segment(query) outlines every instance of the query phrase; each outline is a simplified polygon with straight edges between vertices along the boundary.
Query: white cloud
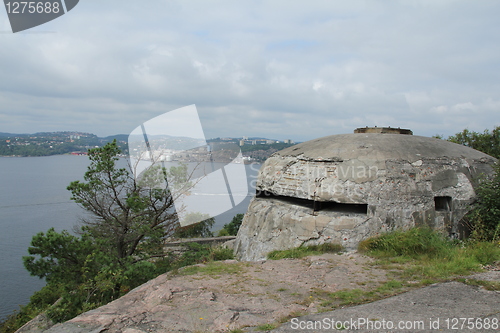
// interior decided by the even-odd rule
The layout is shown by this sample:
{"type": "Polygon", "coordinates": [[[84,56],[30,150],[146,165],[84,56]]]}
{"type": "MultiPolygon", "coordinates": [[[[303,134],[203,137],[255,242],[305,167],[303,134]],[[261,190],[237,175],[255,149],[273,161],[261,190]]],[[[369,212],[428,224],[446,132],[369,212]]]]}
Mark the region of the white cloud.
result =
{"type": "MultiPolygon", "coordinates": [[[[274,1],[263,2],[205,1],[180,2],[152,0],[147,3],[109,0],[105,2],[83,1],[65,16],[31,30],[35,32],[56,31],[52,33],[0,34],[0,100],[3,114],[0,132],[29,132],[49,130],[81,130],[103,135],[126,133],[148,119],[183,106],[196,104],[208,136],[262,136],[279,139],[290,138],[298,141],[331,134],[351,132],[355,127],[376,125],[409,127],[420,135],[453,134],[472,124],[482,130],[498,123],[500,60],[500,24],[495,14],[500,8],[496,1],[467,2],[392,1],[306,2],[274,1]]],[[[5,26],[6,18],[0,13],[0,27],[5,26]]]]}
{"type": "Polygon", "coordinates": [[[476,109],[477,111],[477,106],[474,105],[470,102],[467,102],[463,103],[459,103],[454,105],[450,108],[453,112],[454,111],[459,114],[470,114],[472,117],[472,115],[476,109]]]}
{"type": "Polygon", "coordinates": [[[431,110],[432,113],[441,114],[447,114],[449,112],[449,108],[448,107],[444,105],[439,105],[441,106],[432,107],[431,110]]]}

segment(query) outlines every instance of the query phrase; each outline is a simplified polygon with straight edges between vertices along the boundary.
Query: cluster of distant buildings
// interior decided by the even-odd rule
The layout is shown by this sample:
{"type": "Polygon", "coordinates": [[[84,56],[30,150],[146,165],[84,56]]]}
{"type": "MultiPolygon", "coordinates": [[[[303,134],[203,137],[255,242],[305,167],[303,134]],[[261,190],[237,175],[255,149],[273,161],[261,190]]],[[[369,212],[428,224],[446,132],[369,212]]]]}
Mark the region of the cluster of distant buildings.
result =
{"type": "Polygon", "coordinates": [[[131,149],[130,152],[132,157],[140,160],[163,161],[169,162],[174,161],[188,162],[193,161],[209,161],[209,158],[206,147],[202,147],[195,149],[187,151],[183,150],[167,149],[162,147],[163,148],[157,148],[150,151],[144,151],[140,149],[136,148],[131,149]]]}
{"type": "MultiPolygon", "coordinates": [[[[239,141],[239,146],[250,145],[269,144],[282,143],[278,140],[262,139],[249,139],[248,137],[244,137],[240,140],[239,141]]],[[[287,139],[283,141],[283,143],[290,144],[294,144],[294,140],[287,139]]]]}
{"type": "Polygon", "coordinates": [[[148,151],[142,151],[138,148],[134,148],[130,150],[132,158],[139,160],[148,160],[158,162],[170,162],[174,161],[179,162],[222,162],[247,163],[252,160],[248,157],[238,155],[238,153],[229,149],[225,149],[214,151],[212,151],[206,146],[201,147],[189,150],[177,150],[161,148],[148,151]]]}
{"type": "MultiPolygon", "coordinates": [[[[189,162],[205,162],[210,161],[229,162],[234,161],[239,154],[240,150],[237,146],[252,145],[269,145],[278,143],[293,144],[293,140],[286,140],[282,141],[266,139],[245,137],[239,138],[218,138],[208,140],[209,145],[198,143],[196,139],[164,136],[158,136],[149,139],[149,145],[147,150],[140,138],[129,140],[129,151],[133,159],[141,160],[164,161],[168,162],[172,161],[189,162]],[[199,145],[197,148],[189,148],[199,145]]],[[[240,161],[235,161],[241,163],[249,163],[254,159],[249,156],[240,156],[240,161]]]]}
{"type": "Polygon", "coordinates": [[[59,145],[66,143],[73,143],[77,140],[85,138],[95,138],[95,135],[87,133],[77,132],[44,132],[42,133],[31,134],[23,135],[16,135],[10,136],[5,138],[5,142],[7,146],[25,146],[34,145],[38,146],[45,145],[49,145],[50,148],[59,145]]]}

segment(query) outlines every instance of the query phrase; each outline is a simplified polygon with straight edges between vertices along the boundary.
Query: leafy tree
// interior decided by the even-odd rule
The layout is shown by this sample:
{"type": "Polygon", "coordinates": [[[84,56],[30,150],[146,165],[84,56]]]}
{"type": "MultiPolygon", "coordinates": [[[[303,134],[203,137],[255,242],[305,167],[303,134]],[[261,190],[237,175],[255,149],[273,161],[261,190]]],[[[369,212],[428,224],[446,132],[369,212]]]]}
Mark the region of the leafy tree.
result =
{"type": "Polygon", "coordinates": [[[238,214],[236,215],[235,215],[230,223],[224,225],[222,230],[219,232],[219,236],[232,235],[236,236],[241,225],[243,220],[244,214],[238,214]]]}
{"type": "MultiPolygon", "coordinates": [[[[128,169],[117,167],[120,151],[115,140],[102,147],[89,150],[88,156],[91,161],[83,181],[73,181],[68,187],[73,199],[90,213],[90,217],[85,220],[77,235],[73,235],[66,231],[58,233],[53,229],[35,235],[28,250],[30,255],[23,258],[24,264],[31,275],[46,279],[48,288],[57,289],[60,296],[54,305],[45,305],[44,309],[49,317],[56,321],[67,320],[85,311],[97,307],[115,299],[131,289],[162,273],[167,266],[163,240],[174,233],[179,226],[174,204],[175,195],[189,190],[187,167],[181,165],[168,171],[159,167],[154,167],[147,170],[140,179],[134,178],[128,169]],[[170,181],[168,190],[166,186],[167,177],[170,181]]],[[[26,310],[24,314],[35,312],[26,310]]]]}
{"type": "MultiPolygon", "coordinates": [[[[476,189],[477,199],[472,210],[467,217],[470,222],[474,237],[479,240],[496,240],[500,238],[500,164],[495,166],[495,173],[493,178],[489,179],[483,177],[480,181],[479,187],[476,189]]],[[[500,158],[500,126],[496,126],[492,131],[486,130],[482,133],[471,131],[465,129],[461,132],[449,137],[448,141],[464,145],[486,153],[496,158],[500,158]]]]}
{"type": "Polygon", "coordinates": [[[28,249],[30,256],[23,257],[24,265],[31,275],[37,276],[40,278],[46,278],[47,283],[73,283],[77,284],[83,282],[83,269],[88,263],[88,256],[91,255],[95,248],[87,234],[80,238],[70,234],[67,231],[57,232],[52,228],[45,233],[41,232],[32,237],[31,245],[28,249]]]}
{"type": "Polygon", "coordinates": [[[46,233],[41,232],[34,236],[28,250],[30,255],[23,258],[26,269],[33,275],[42,278],[46,278],[47,286],[32,296],[29,304],[22,309],[18,317],[25,322],[33,317],[41,311],[45,311],[50,318],[57,322],[68,320],[81,313],[105,304],[119,297],[131,289],[162,273],[161,260],[156,262],[144,261],[136,261],[130,257],[117,262],[116,257],[110,256],[109,252],[99,251],[104,245],[105,240],[93,239],[91,234],[83,232],[80,238],[65,231],[59,233],[50,228],[46,233]]]}
{"type": "Polygon", "coordinates": [[[461,132],[449,137],[448,140],[455,143],[464,145],[483,152],[497,158],[500,158],[500,126],[496,126],[492,131],[486,130],[482,133],[471,131],[465,129],[461,132]]]}
{"type": "Polygon", "coordinates": [[[179,226],[174,204],[175,195],[187,191],[189,186],[186,166],[175,167],[168,171],[159,167],[152,167],[138,180],[125,168],[117,168],[118,156],[121,152],[115,140],[102,147],[89,150],[88,155],[91,162],[84,177],[84,181],[74,181],[67,187],[72,194],[72,199],[92,214],[92,218],[84,220],[84,232],[89,233],[95,239],[106,240],[101,250],[108,251],[120,261],[128,257],[134,256],[145,259],[163,253],[162,240],[167,237],[172,235],[179,226]],[[167,177],[170,181],[168,189],[165,185],[167,177]]]}
{"type": "MultiPolygon", "coordinates": [[[[121,296],[130,290],[168,270],[192,263],[231,257],[233,251],[226,249],[219,250],[208,247],[195,247],[180,258],[165,252],[163,244],[165,238],[171,236],[180,227],[173,203],[177,195],[187,194],[191,186],[186,166],[182,165],[168,170],[158,167],[149,168],[138,180],[131,175],[130,169],[116,167],[120,150],[115,141],[89,151],[90,164],[83,180],[72,182],[68,187],[73,199],[92,215],[85,220],[75,236],[66,231],[57,232],[53,229],[35,235],[28,250],[29,256],[22,258],[26,268],[32,275],[47,279],[47,286],[33,295],[28,305],[22,308],[18,314],[10,316],[4,325],[0,324],[0,331],[12,332],[43,310],[51,320],[58,322],[67,320],[81,313],[105,304],[121,296]]],[[[211,235],[210,229],[215,219],[195,213],[186,220],[205,220],[194,226],[190,232],[200,236],[211,235]]]]}
{"type": "Polygon", "coordinates": [[[201,222],[190,224],[186,226],[179,228],[175,235],[176,237],[183,238],[208,237],[212,237],[211,227],[215,224],[215,219],[207,214],[193,212],[186,215],[185,220],[188,223],[197,221],[201,221],[201,222]]]}
{"type": "Polygon", "coordinates": [[[468,217],[473,223],[473,235],[476,239],[483,240],[500,240],[500,165],[496,164],[495,167],[495,173],[492,179],[482,179],[477,189],[476,188],[477,200],[472,211],[468,217]]]}

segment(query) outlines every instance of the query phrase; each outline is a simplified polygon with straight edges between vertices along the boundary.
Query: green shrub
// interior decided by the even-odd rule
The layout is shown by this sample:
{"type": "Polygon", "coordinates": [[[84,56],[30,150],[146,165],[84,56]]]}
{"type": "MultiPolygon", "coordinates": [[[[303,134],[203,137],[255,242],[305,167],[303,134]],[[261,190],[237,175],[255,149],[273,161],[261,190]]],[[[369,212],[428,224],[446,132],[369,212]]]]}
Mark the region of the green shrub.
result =
{"type": "Polygon", "coordinates": [[[359,250],[373,256],[383,258],[378,261],[403,269],[402,276],[406,279],[436,282],[449,278],[450,276],[465,275],[481,270],[482,265],[488,264],[500,260],[500,246],[493,242],[487,242],[469,241],[461,242],[449,240],[436,231],[428,229],[415,228],[407,231],[396,231],[370,238],[360,243],[359,250]]]}
{"type": "Polygon", "coordinates": [[[185,266],[208,262],[218,260],[225,260],[234,258],[233,251],[230,249],[217,246],[213,247],[209,245],[196,243],[186,243],[185,245],[188,249],[188,251],[184,252],[180,257],[173,262],[173,268],[177,269],[185,266]]]}
{"type": "Polygon", "coordinates": [[[244,214],[238,214],[236,215],[235,215],[230,223],[224,225],[223,227],[224,228],[219,231],[218,236],[236,236],[241,225],[244,217],[244,214]]]}
{"type": "MultiPolygon", "coordinates": [[[[473,231],[472,235],[474,239],[484,241],[500,239],[500,165],[497,164],[494,168],[496,173],[492,179],[480,179],[479,187],[475,189],[477,194],[478,199],[474,206],[473,210],[468,216],[469,224],[473,231]]],[[[483,132],[476,132],[466,129],[461,132],[449,137],[447,140],[452,142],[470,147],[483,152],[496,158],[500,158],[500,126],[497,126],[491,131],[487,129],[483,132]]]]}
{"type": "Polygon", "coordinates": [[[179,257],[169,256],[152,260],[145,260],[134,262],[133,258],[124,259],[120,265],[114,264],[105,260],[105,256],[94,254],[88,255],[80,270],[80,277],[77,281],[65,280],[59,278],[32,295],[29,305],[24,306],[17,312],[7,318],[4,323],[0,323],[0,333],[9,333],[14,332],[24,324],[42,312],[46,312],[47,317],[56,322],[66,321],[82,313],[106,304],[122,296],[132,289],[165,272],[178,268],[199,263],[204,263],[216,260],[234,259],[232,249],[194,243],[187,243],[188,251],[179,257]]]}
{"type": "Polygon", "coordinates": [[[404,256],[415,257],[422,256],[433,257],[445,254],[453,247],[453,242],[449,240],[443,235],[429,228],[414,228],[407,231],[400,231],[398,230],[378,236],[369,238],[361,242],[358,247],[359,252],[366,252],[377,253],[388,256],[404,256]]]}
{"type": "Polygon", "coordinates": [[[496,241],[500,240],[500,166],[498,163],[494,168],[495,172],[493,178],[489,179],[484,178],[480,179],[479,185],[476,189],[477,199],[470,214],[468,214],[467,218],[472,229],[472,237],[477,240],[484,241],[488,241],[492,240],[496,241]]]}
{"type": "Polygon", "coordinates": [[[473,257],[475,261],[483,265],[491,264],[496,261],[500,260],[500,246],[492,242],[471,242],[464,250],[466,256],[473,257]]]}
{"type": "Polygon", "coordinates": [[[211,255],[211,259],[215,261],[220,261],[234,259],[234,253],[232,249],[223,247],[216,247],[212,249],[211,255]]]}
{"type": "Polygon", "coordinates": [[[42,312],[47,310],[57,302],[65,292],[63,287],[60,285],[53,285],[49,284],[33,294],[30,298],[30,302],[25,306],[20,307],[20,310],[9,316],[6,319],[3,323],[0,323],[0,333],[14,332],[27,322],[35,317],[42,312]]]}
{"type": "Polygon", "coordinates": [[[464,145],[483,152],[496,158],[500,158],[500,126],[497,126],[491,131],[487,129],[483,132],[476,132],[465,129],[461,132],[449,137],[447,140],[455,143],[464,145]]]}
{"type": "Polygon", "coordinates": [[[225,229],[222,229],[218,231],[217,236],[219,237],[226,236],[230,236],[229,232],[225,229]]]}
{"type": "Polygon", "coordinates": [[[185,220],[188,224],[187,226],[181,227],[175,232],[174,237],[182,238],[213,237],[213,233],[211,232],[211,228],[215,223],[215,219],[207,214],[195,213],[190,213],[186,215],[185,220]],[[189,224],[189,223],[196,221],[202,221],[197,223],[189,224]]]}

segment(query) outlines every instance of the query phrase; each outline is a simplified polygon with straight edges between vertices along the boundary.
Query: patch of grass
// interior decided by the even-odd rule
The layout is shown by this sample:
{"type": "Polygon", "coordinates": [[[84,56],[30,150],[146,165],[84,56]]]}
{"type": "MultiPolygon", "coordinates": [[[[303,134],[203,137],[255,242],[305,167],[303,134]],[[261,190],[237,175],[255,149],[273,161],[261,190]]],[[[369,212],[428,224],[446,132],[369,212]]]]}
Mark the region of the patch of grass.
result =
{"type": "Polygon", "coordinates": [[[278,326],[275,324],[262,324],[264,325],[260,325],[255,328],[259,331],[269,331],[274,329],[278,326]]]}
{"type": "Polygon", "coordinates": [[[447,239],[441,234],[429,228],[414,228],[407,231],[400,231],[398,230],[375,237],[371,237],[359,243],[358,250],[361,252],[368,252],[373,255],[384,256],[399,256],[415,258],[423,255],[429,257],[438,257],[444,255],[453,247],[453,242],[447,239]]]}
{"type": "Polygon", "coordinates": [[[340,253],[343,249],[340,244],[328,243],[318,245],[302,246],[295,248],[287,250],[278,250],[270,252],[267,256],[268,259],[277,260],[287,258],[301,258],[307,256],[315,255],[319,255],[325,253],[340,253]]]}
{"type": "MultiPolygon", "coordinates": [[[[355,289],[346,289],[331,293],[314,291],[314,298],[320,305],[319,312],[330,310],[339,307],[360,304],[377,300],[403,292],[412,288],[425,286],[438,282],[446,281],[481,270],[483,265],[490,264],[500,260],[500,245],[494,242],[460,241],[453,241],[446,238],[437,232],[429,229],[413,229],[404,232],[398,231],[371,238],[360,244],[360,250],[377,259],[372,265],[386,270],[389,280],[381,284],[377,284],[369,290],[355,289]]],[[[477,281],[469,279],[468,284],[478,285],[491,290],[500,290],[500,282],[477,281]]]]}
{"type": "Polygon", "coordinates": [[[457,275],[464,275],[481,270],[481,265],[471,257],[466,256],[460,251],[449,258],[436,258],[428,261],[420,260],[416,260],[409,265],[404,269],[403,276],[412,277],[419,277],[422,279],[432,279],[436,282],[444,280],[457,275]]]}
{"type": "Polygon", "coordinates": [[[353,289],[347,290],[341,290],[330,294],[330,297],[337,300],[341,301],[340,305],[345,305],[356,304],[362,301],[365,297],[365,293],[363,290],[359,289],[353,289]]]}
{"type": "Polygon", "coordinates": [[[490,264],[500,259],[500,242],[472,242],[464,249],[465,255],[474,257],[476,261],[483,265],[490,264]]]}
{"type": "Polygon", "coordinates": [[[203,265],[190,266],[178,271],[177,274],[180,275],[192,275],[197,274],[214,276],[218,276],[226,274],[239,274],[242,270],[241,266],[237,263],[211,262],[203,265]]]}
{"type": "Polygon", "coordinates": [[[389,294],[393,294],[403,287],[403,283],[401,281],[395,280],[389,280],[377,288],[376,287],[375,293],[377,293],[381,295],[386,296],[389,294]]]}
{"type": "Polygon", "coordinates": [[[341,306],[350,306],[370,302],[394,295],[404,290],[405,286],[403,282],[396,280],[390,280],[372,290],[352,289],[345,289],[337,291],[338,292],[329,293],[325,296],[321,297],[323,301],[320,305],[325,308],[331,309],[341,306]]]}
{"type": "Polygon", "coordinates": [[[468,285],[476,286],[480,286],[486,289],[486,290],[495,291],[500,291],[500,282],[496,281],[488,281],[480,280],[470,279],[460,278],[462,279],[457,279],[457,281],[464,283],[468,285]]]}
{"type": "Polygon", "coordinates": [[[360,243],[359,250],[378,259],[375,265],[380,268],[389,270],[396,276],[402,279],[417,280],[424,284],[439,282],[458,275],[464,275],[481,270],[482,265],[492,263],[500,259],[500,246],[493,242],[479,242],[475,241],[461,242],[450,240],[439,233],[427,228],[417,228],[406,231],[396,231],[368,239],[360,243]]]}
{"type": "MultiPolygon", "coordinates": [[[[451,241],[437,232],[427,229],[413,229],[405,232],[399,231],[369,239],[361,244],[360,249],[368,255],[376,258],[375,262],[371,264],[375,267],[385,269],[389,280],[383,283],[374,282],[367,291],[367,284],[359,283],[364,289],[346,289],[331,293],[321,289],[314,289],[297,303],[307,306],[313,302],[318,305],[318,312],[322,312],[343,306],[349,306],[371,302],[403,292],[413,288],[421,287],[442,281],[446,281],[481,270],[483,265],[490,264],[500,260],[500,244],[493,242],[463,241],[451,241]]],[[[304,247],[283,251],[274,251],[268,255],[268,259],[297,258],[324,253],[314,248],[304,247]]],[[[500,283],[468,279],[465,283],[481,286],[489,290],[500,290],[500,283]]],[[[261,330],[269,330],[269,326],[261,326],[261,330]]],[[[285,291],[283,287],[277,291],[285,291]]]]}
{"type": "Polygon", "coordinates": [[[303,312],[297,311],[295,311],[286,316],[281,317],[279,321],[280,324],[282,324],[289,321],[290,320],[294,318],[297,318],[302,316],[306,314],[303,312]]]}

